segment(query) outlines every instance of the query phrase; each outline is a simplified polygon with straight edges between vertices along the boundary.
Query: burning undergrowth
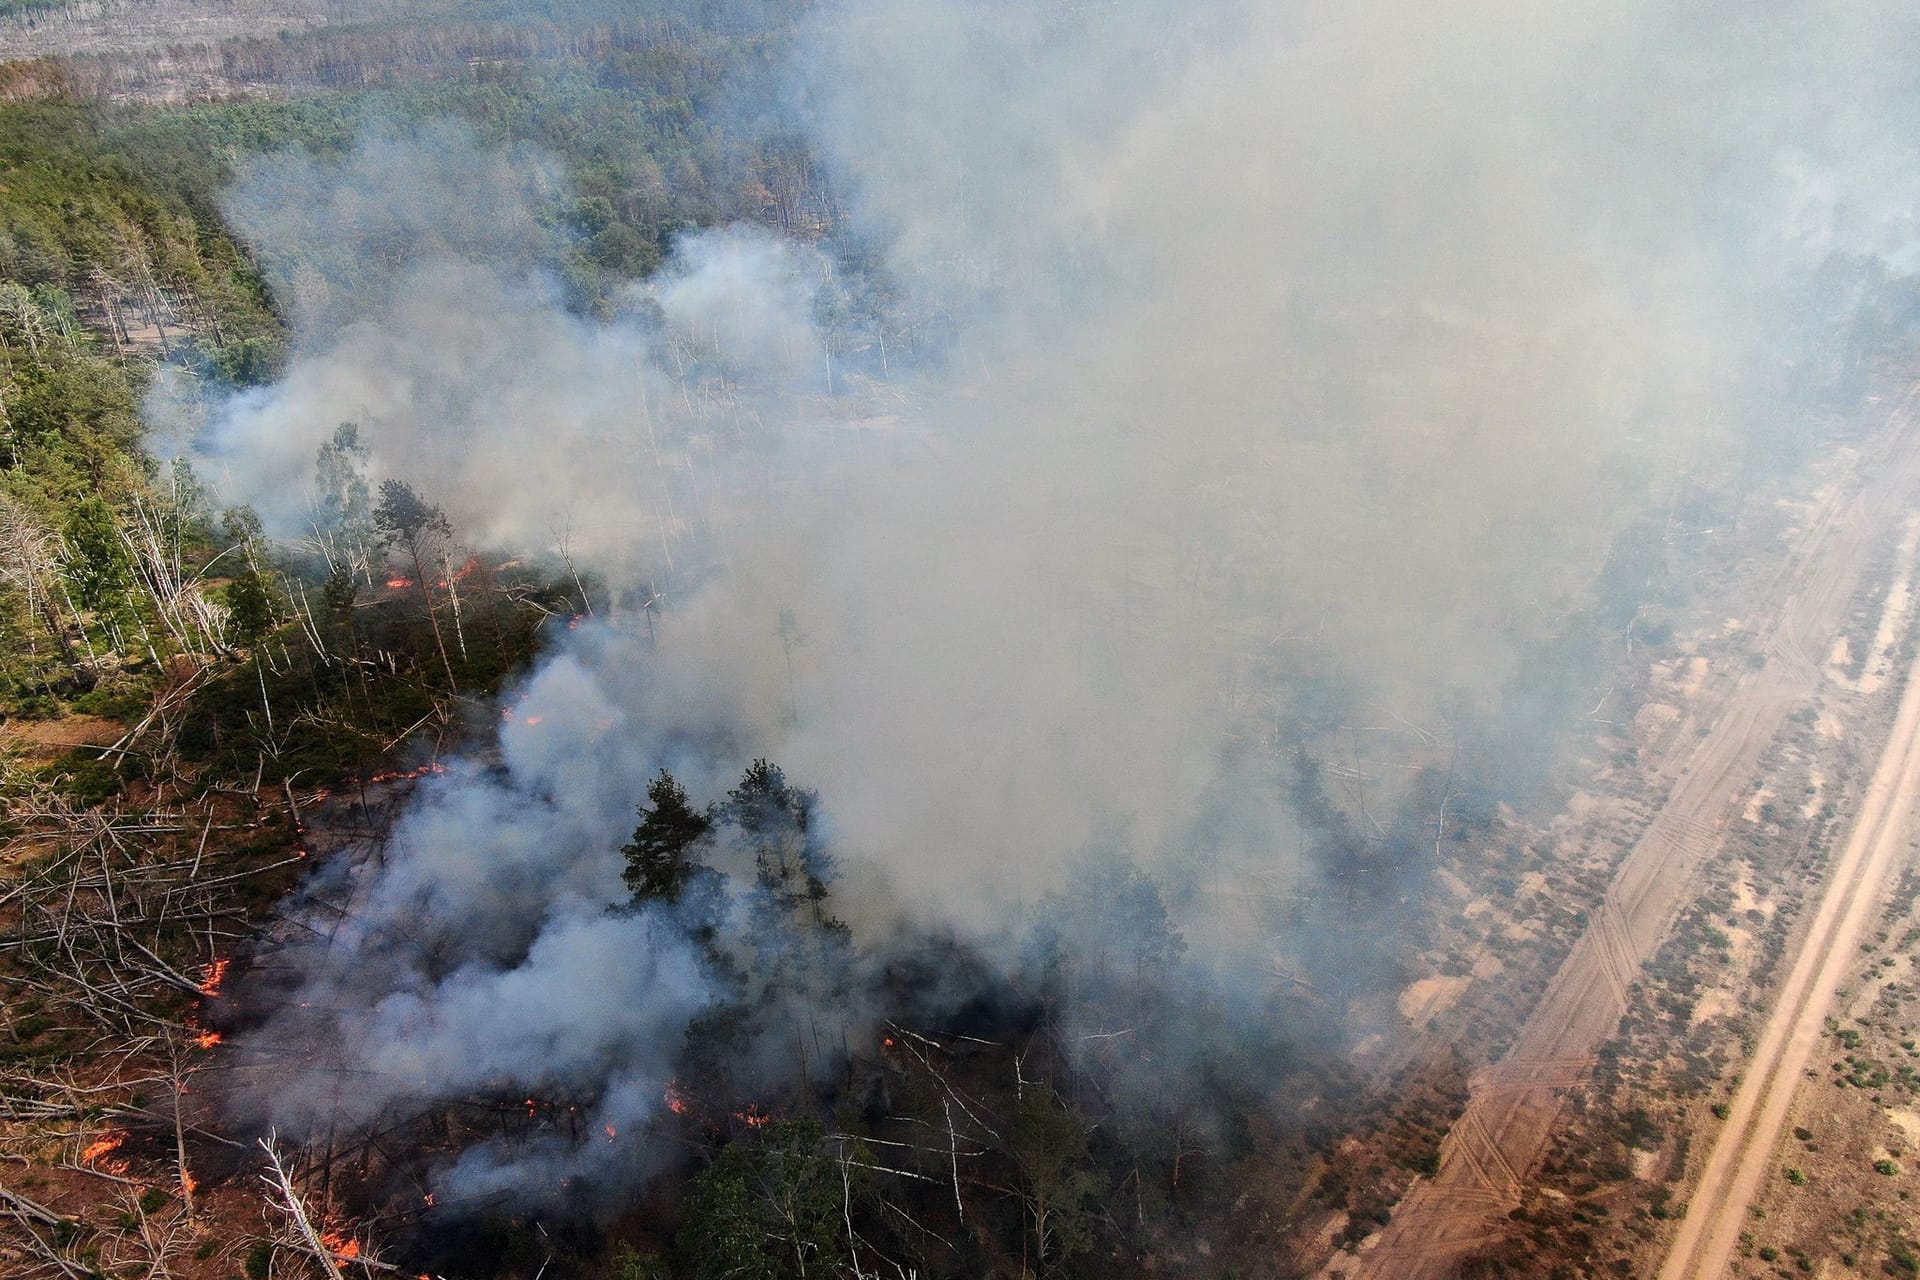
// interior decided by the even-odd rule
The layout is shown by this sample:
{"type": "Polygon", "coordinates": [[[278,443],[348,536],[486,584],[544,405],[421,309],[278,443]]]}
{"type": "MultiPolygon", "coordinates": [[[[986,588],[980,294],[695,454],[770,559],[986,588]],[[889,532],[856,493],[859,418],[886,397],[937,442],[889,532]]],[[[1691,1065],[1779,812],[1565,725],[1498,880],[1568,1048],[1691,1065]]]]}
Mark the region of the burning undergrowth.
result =
{"type": "MultiPolygon", "coordinates": [[[[435,1211],[607,1210],[731,1136],[688,1199],[722,1204],[729,1179],[780,1183],[811,1208],[798,1250],[838,1210],[934,1273],[976,1274],[1014,1239],[1052,1259],[1091,1247],[1094,1170],[1132,1191],[1137,1229],[1266,1136],[1311,1128],[1349,1084],[1343,1050],[1375,1029],[1434,856],[1509,798],[1535,796],[1567,731],[1614,696],[1602,674],[1674,609],[1673,548],[1733,519],[1805,403],[1857,390],[1859,330],[1903,222],[1817,128],[1807,89],[1851,46],[1804,13],[1799,44],[1755,35],[1750,74],[1793,163],[1725,133],[1713,111],[1650,119],[1634,86],[1696,104],[1715,82],[1720,46],[1686,25],[1603,4],[1523,23],[1380,7],[1135,4],[1099,13],[1001,5],[829,7],[800,42],[783,89],[848,207],[809,241],[746,226],[689,231],[602,316],[575,314],[553,267],[565,191],[554,165],[442,125],[377,130],[335,161],[280,155],[247,168],[228,206],[293,314],[299,349],[281,383],[203,404],[180,396],[203,461],[278,532],[334,555],[357,544],[338,494],[404,476],[441,503],[438,553],[344,569],[419,598],[454,684],[437,591],[458,627],[458,566],[538,556],[573,579],[577,612],[472,746],[358,851],[326,860],[247,982],[248,1027],[231,1035],[234,1114],[301,1144],[369,1200],[435,1211]]],[[[1881,76],[1862,100],[1905,102],[1881,76]]]]}
{"type": "MultiPolygon", "coordinates": [[[[1201,1156],[1219,1153],[1233,1115],[1303,1064],[1306,1042],[1331,1043],[1335,1017],[1329,1005],[1239,993],[1214,962],[1195,963],[1161,886],[1113,844],[1076,862],[1070,886],[1033,902],[1009,929],[955,933],[935,905],[878,901],[872,888],[847,894],[827,806],[762,760],[725,787],[726,759],[679,746],[676,767],[720,794],[701,804],[665,771],[651,782],[634,827],[631,764],[666,748],[639,742],[633,695],[581,684],[581,672],[557,661],[529,683],[493,757],[454,762],[415,783],[419,790],[376,844],[340,848],[316,873],[233,999],[225,1094],[234,1118],[342,1166],[330,1190],[350,1202],[456,1217],[548,1212],[603,1217],[705,1144],[811,1115],[854,1114],[878,1132],[913,1121],[900,1096],[918,1069],[946,1090],[951,1060],[991,1076],[953,1094],[985,1112],[1004,1103],[1007,1084],[1049,1091],[1070,1077],[1123,1120],[1124,1140],[1149,1153],[1179,1132],[1190,1181],[1201,1156]],[[575,723],[588,707],[600,729],[590,742],[571,742],[544,726],[575,723]]],[[[992,1115],[962,1116],[976,1160],[1001,1151],[1006,1139],[992,1115]]],[[[310,823],[361,821],[345,798],[308,811],[310,823]]],[[[631,645],[638,640],[608,630],[574,642],[631,645]]],[[[871,1174],[896,1167],[869,1152],[871,1174]]]]}

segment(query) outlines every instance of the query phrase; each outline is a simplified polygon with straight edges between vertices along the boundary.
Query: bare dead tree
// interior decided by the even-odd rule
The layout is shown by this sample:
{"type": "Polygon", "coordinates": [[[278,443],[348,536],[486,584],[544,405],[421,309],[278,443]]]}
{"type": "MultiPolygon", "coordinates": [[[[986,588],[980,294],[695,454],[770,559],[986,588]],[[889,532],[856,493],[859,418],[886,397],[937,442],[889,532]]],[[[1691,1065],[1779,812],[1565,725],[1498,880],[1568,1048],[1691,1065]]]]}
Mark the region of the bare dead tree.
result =
{"type": "Polygon", "coordinates": [[[412,585],[419,592],[451,692],[458,692],[458,682],[451,665],[429,583],[429,567],[435,558],[435,553],[451,535],[451,525],[442,511],[424,500],[403,481],[389,479],[380,486],[381,499],[373,514],[375,528],[389,543],[406,550],[412,566],[412,585]]]}
{"type": "Polygon", "coordinates": [[[124,355],[130,342],[130,335],[125,326],[119,305],[126,292],[124,285],[100,267],[94,267],[90,279],[98,305],[106,322],[109,335],[114,343],[116,354],[124,355]]]}
{"type": "Polygon", "coordinates": [[[195,1068],[181,1038],[171,1034],[166,1037],[169,1081],[172,1095],[171,1107],[175,1145],[177,1181],[180,1189],[184,1215],[188,1220],[194,1216],[196,1182],[189,1167],[184,1110],[188,1079],[194,1074],[195,1068]]]}
{"type": "Polygon", "coordinates": [[[333,1251],[323,1243],[274,1143],[275,1138],[271,1135],[258,1143],[267,1156],[268,1169],[261,1177],[279,1198],[299,1240],[331,1280],[346,1280],[334,1258],[333,1251]]]}
{"type": "Polygon", "coordinates": [[[469,661],[465,639],[461,603],[459,593],[459,573],[454,570],[448,548],[443,544],[440,549],[443,574],[449,598],[458,648],[462,654],[463,662],[469,661]]]}
{"type": "Polygon", "coordinates": [[[0,492],[0,580],[22,592],[30,611],[39,617],[50,636],[56,640],[69,667],[80,673],[86,669],[56,605],[56,591],[64,598],[59,578],[59,566],[62,556],[61,541],[15,501],[0,492]]]}
{"type": "Polygon", "coordinates": [[[571,513],[564,522],[553,528],[556,549],[580,596],[583,612],[590,616],[594,614],[591,598],[581,577],[571,550],[572,534],[571,513]]]}
{"type": "Polygon", "coordinates": [[[12,926],[0,943],[0,990],[31,993],[60,1026],[85,1027],[165,1052],[168,1045],[183,1046],[198,1033],[160,1010],[174,1003],[160,997],[207,995],[206,980],[194,978],[169,956],[187,948],[211,966],[218,951],[246,937],[245,910],[233,889],[242,880],[299,860],[296,855],[259,867],[205,854],[205,842],[218,823],[183,810],[123,812],[83,807],[51,793],[21,797],[11,807],[11,818],[23,830],[0,847],[30,847],[40,855],[38,863],[0,894],[12,926]]]}
{"type": "Polygon", "coordinates": [[[25,1252],[35,1263],[35,1271],[71,1277],[75,1280],[91,1280],[95,1273],[91,1265],[79,1257],[73,1241],[59,1244],[59,1236],[52,1233],[60,1229],[66,1221],[44,1207],[17,1194],[0,1187],[0,1211],[14,1222],[25,1252]]]}
{"type": "Polygon", "coordinates": [[[32,358],[37,361],[40,357],[41,344],[51,338],[44,310],[24,285],[14,281],[0,282],[0,353],[8,357],[7,364],[11,367],[12,342],[24,340],[32,358]]]}

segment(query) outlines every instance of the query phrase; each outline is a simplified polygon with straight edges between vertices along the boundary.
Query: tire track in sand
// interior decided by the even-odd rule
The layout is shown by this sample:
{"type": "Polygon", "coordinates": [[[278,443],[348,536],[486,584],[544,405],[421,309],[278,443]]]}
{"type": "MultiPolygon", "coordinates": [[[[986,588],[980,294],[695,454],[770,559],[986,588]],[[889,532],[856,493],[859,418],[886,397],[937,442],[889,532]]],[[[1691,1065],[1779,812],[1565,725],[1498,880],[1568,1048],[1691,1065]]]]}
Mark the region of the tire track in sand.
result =
{"type": "Polygon", "coordinates": [[[1739,677],[1723,695],[1709,692],[1695,712],[1705,734],[1653,772],[1670,786],[1667,798],[1620,865],[1603,904],[1597,908],[1503,1059],[1477,1077],[1464,1112],[1443,1141],[1438,1173],[1415,1184],[1381,1232],[1355,1254],[1338,1253],[1319,1271],[1324,1280],[1446,1280],[1466,1254],[1499,1235],[1498,1217],[1519,1203],[1521,1188],[1543,1158],[1567,1091],[1584,1077],[1563,1064],[1589,1059],[1619,1024],[1642,964],[1658,945],[1691,893],[1695,870],[1717,850],[1721,826],[1745,796],[1763,753],[1793,710],[1814,695],[1824,676],[1809,654],[1824,653],[1842,625],[1872,548],[1896,530],[1920,482],[1920,454],[1913,414],[1917,385],[1905,393],[1791,546],[1757,613],[1776,620],[1761,646],[1762,663],[1739,677]]]}
{"type": "Polygon", "coordinates": [[[1920,788],[1920,658],[1910,672],[1893,732],[1862,802],[1860,816],[1833,871],[1813,922],[1798,947],[1793,967],[1730,1104],[1729,1115],[1709,1155],[1660,1274],[1660,1280],[1717,1280],[1726,1270],[1754,1195],[1772,1162],[1789,1109],[1813,1050],[1818,1046],[1832,997],[1859,958],[1856,947],[1882,898],[1892,870],[1905,853],[1920,788]]]}

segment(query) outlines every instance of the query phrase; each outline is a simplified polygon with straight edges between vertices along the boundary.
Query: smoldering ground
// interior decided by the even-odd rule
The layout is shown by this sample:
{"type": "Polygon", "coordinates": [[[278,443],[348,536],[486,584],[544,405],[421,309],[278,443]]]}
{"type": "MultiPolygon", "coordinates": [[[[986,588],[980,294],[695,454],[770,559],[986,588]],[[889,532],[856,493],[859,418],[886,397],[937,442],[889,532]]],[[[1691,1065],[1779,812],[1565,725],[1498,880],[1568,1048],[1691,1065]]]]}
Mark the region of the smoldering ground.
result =
{"type": "MultiPolygon", "coordinates": [[[[1842,391],[1856,311],[1911,266],[1915,16],[1876,2],[1736,13],[1604,0],[1529,14],[1461,7],[1135,3],[1108,6],[831,4],[808,19],[780,84],[742,89],[796,120],[836,178],[848,213],[825,243],[801,244],[750,226],[689,233],[611,320],[572,315],[552,274],[559,176],[538,157],[490,152],[451,126],[392,126],[337,162],[278,155],[250,165],[229,204],[294,315],[297,355],[279,384],[214,404],[199,437],[206,468],[297,536],[314,450],[341,420],[364,425],[378,471],[417,483],[477,548],[561,551],[666,598],[654,644],[634,617],[581,627],[528,677],[495,766],[467,765],[432,783],[352,891],[359,917],[300,988],[372,1086],[296,1076],[262,1092],[261,1110],[289,1128],[509,1081],[577,1086],[619,1127],[645,1121],[686,1023],[712,994],[685,936],[603,908],[620,897],[617,851],[647,778],[661,765],[711,797],[753,756],[772,756],[814,788],[848,887],[881,885],[855,922],[916,918],[993,939],[1118,829],[1132,853],[1180,883],[1200,858],[1217,874],[1311,881],[1294,755],[1345,725],[1352,755],[1439,766],[1472,708],[1474,770],[1498,787],[1592,701],[1608,649],[1658,587],[1659,558],[1620,566],[1646,513],[1686,491],[1727,500],[1795,436],[1808,401],[1842,391]]],[[[598,1146],[553,1142],[457,1167],[477,1183],[599,1167],[598,1146]]],[[[1253,920],[1206,934],[1232,960],[1304,945],[1253,920]]]]}

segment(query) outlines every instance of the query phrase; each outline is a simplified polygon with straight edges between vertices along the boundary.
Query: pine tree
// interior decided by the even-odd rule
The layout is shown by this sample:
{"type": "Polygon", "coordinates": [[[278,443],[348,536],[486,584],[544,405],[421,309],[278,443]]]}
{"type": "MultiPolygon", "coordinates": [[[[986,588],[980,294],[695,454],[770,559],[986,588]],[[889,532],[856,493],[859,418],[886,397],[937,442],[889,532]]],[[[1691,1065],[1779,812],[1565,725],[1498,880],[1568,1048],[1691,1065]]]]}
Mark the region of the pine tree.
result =
{"type": "Polygon", "coordinates": [[[800,1280],[837,1271],[830,1261],[848,1247],[839,1234],[851,1191],[842,1178],[843,1169],[828,1156],[823,1126],[810,1119],[770,1123],[756,1141],[731,1143],[691,1183],[677,1245],[695,1280],[800,1280]]]}
{"type": "Polygon", "coordinates": [[[638,807],[639,822],[630,840],[621,850],[626,864],[622,879],[636,904],[649,900],[679,901],[699,866],[693,859],[693,848],[710,834],[714,821],[691,805],[684,789],[664,768],[647,787],[648,804],[638,807]]]}
{"type": "Polygon", "coordinates": [[[252,645],[268,632],[274,624],[276,613],[271,591],[265,578],[256,568],[249,566],[237,575],[227,589],[228,621],[232,638],[241,645],[252,645]]]}
{"type": "Polygon", "coordinates": [[[132,565],[111,507],[102,498],[90,497],[75,505],[64,530],[67,555],[64,569],[80,606],[106,615],[121,610],[134,581],[132,565]]]}
{"type": "Polygon", "coordinates": [[[828,931],[843,931],[845,926],[826,912],[831,885],[838,875],[834,860],[819,843],[814,816],[817,794],[788,784],[781,768],[762,758],[754,761],[745,772],[739,785],[730,792],[721,814],[744,834],[756,864],[756,892],[764,908],[779,916],[793,916],[805,909],[813,924],[828,931]]]}

